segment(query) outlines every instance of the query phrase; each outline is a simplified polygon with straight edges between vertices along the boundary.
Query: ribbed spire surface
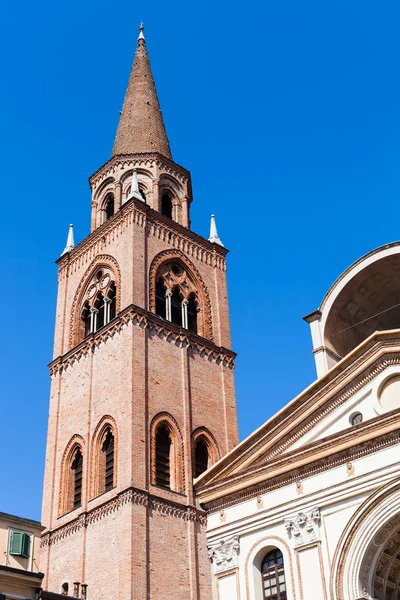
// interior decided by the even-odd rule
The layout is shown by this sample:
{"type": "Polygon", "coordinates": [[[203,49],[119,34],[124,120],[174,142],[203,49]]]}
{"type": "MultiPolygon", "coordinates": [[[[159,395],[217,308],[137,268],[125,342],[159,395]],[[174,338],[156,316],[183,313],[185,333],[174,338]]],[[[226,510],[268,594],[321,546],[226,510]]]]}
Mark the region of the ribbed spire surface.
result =
{"type": "Polygon", "coordinates": [[[157,152],[168,158],[172,158],[168,140],[153,78],[143,33],[143,27],[141,24],[138,43],[131,72],[112,152],[112,156],[119,154],[131,154],[151,152],[157,152]]]}

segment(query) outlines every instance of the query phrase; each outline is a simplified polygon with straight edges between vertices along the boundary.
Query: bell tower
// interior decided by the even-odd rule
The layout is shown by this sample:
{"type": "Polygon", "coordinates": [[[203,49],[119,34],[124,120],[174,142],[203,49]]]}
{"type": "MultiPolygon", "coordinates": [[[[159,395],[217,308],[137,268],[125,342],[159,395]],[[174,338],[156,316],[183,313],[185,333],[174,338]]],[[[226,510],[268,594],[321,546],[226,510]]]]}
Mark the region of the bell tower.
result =
{"type": "Polygon", "coordinates": [[[50,365],[51,390],[42,513],[43,531],[41,565],[46,575],[45,590],[96,600],[207,600],[211,597],[209,564],[205,539],[205,514],[194,498],[192,481],[233,447],[238,442],[233,369],[235,356],[231,348],[226,282],[226,250],[219,239],[213,218],[209,241],[189,230],[192,195],[190,173],[173,161],[148,57],[142,26],[111,157],[89,180],[92,194],[91,234],[75,246],[71,227],[66,248],[58,261],[58,292],[53,360],[50,365]]]}

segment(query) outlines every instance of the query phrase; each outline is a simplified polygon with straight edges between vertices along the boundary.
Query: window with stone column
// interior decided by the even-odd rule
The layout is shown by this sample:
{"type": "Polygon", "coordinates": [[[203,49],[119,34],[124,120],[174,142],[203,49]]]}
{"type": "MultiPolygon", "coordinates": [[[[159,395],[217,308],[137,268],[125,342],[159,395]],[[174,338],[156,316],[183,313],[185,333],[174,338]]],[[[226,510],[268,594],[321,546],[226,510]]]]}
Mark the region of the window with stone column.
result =
{"type": "Polygon", "coordinates": [[[159,270],[156,277],[155,294],[155,304],[156,314],[165,319],[179,326],[201,335],[204,329],[203,320],[203,312],[201,307],[199,287],[181,263],[173,261],[162,265],[159,270]]]}

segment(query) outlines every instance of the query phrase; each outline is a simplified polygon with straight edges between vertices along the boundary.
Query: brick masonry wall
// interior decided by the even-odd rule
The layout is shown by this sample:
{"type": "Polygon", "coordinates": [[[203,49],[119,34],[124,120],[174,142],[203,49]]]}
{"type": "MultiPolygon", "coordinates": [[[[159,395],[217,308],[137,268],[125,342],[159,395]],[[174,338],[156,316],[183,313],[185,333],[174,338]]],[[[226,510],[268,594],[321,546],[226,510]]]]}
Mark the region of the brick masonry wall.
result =
{"type": "MultiPolygon", "coordinates": [[[[192,485],[192,457],[191,434],[197,427],[206,427],[215,438],[221,455],[238,443],[233,375],[233,369],[136,323],[128,322],[122,329],[52,377],[42,519],[45,526],[44,541],[52,535],[52,545],[43,544],[42,567],[46,571],[45,589],[58,592],[63,581],[77,580],[89,584],[89,598],[104,600],[114,597],[123,599],[206,600],[211,597],[209,568],[204,535],[199,524],[185,518],[187,506],[195,507],[192,485]],[[150,423],[160,411],[173,415],[182,436],[185,486],[180,494],[151,485],[150,450],[150,423]],[[96,498],[92,498],[93,456],[93,438],[98,424],[106,414],[113,418],[117,428],[116,461],[117,479],[115,488],[96,498]],[[84,456],[82,507],[63,516],[59,510],[62,463],[65,450],[73,436],[81,436],[84,456]],[[132,486],[147,493],[145,506],[135,502],[121,502],[121,495],[132,486]],[[178,510],[154,509],[147,494],[152,494],[167,506],[175,506],[178,510]]],[[[146,228],[128,219],[128,223],[98,255],[109,255],[118,263],[120,275],[120,309],[133,304],[149,309],[149,268],[156,254],[172,248],[168,243],[146,233],[146,228]]],[[[76,295],[83,278],[92,272],[97,259],[95,255],[91,259],[70,267],[70,275],[60,277],[54,356],[61,356],[70,350],[70,324],[76,295]]],[[[216,267],[191,257],[208,290],[211,302],[215,343],[229,347],[230,339],[225,273],[216,267]]]]}

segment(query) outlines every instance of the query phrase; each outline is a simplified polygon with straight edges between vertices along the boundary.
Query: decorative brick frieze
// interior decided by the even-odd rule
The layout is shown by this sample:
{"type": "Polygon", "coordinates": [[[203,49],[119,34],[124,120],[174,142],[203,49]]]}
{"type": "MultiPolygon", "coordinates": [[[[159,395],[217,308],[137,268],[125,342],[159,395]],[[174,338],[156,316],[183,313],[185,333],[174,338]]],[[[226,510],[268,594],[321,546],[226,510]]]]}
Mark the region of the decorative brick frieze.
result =
{"type": "Polygon", "coordinates": [[[89,263],[99,254],[103,254],[123,232],[134,224],[138,226],[147,228],[147,234],[161,239],[172,247],[180,250],[190,257],[206,264],[214,266],[223,271],[227,270],[225,256],[228,251],[224,248],[212,243],[175,222],[167,219],[144,203],[133,198],[124,203],[117,213],[78,244],[74,249],[60,257],[57,262],[59,266],[59,281],[63,280],[68,274],[73,273],[89,263]]]}
{"type": "Polygon", "coordinates": [[[181,505],[168,500],[157,497],[145,491],[133,488],[125,490],[112,499],[97,508],[81,513],[77,518],[65,525],[52,531],[46,531],[42,536],[41,543],[41,547],[46,547],[54,544],[70,536],[84,528],[94,525],[97,522],[120,510],[121,507],[127,504],[133,504],[146,507],[150,510],[164,515],[204,525],[206,524],[206,515],[203,511],[199,510],[194,507],[181,505]]]}
{"type": "Polygon", "coordinates": [[[179,346],[188,347],[196,354],[203,358],[214,361],[230,368],[234,368],[235,353],[225,348],[216,346],[212,342],[195,335],[188,330],[179,327],[135,305],[130,305],[106,326],[95,333],[91,334],[66,354],[55,359],[49,365],[51,377],[96,349],[102,343],[108,340],[130,323],[146,329],[151,333],[168,342],[173,343],[179,346]]]}

